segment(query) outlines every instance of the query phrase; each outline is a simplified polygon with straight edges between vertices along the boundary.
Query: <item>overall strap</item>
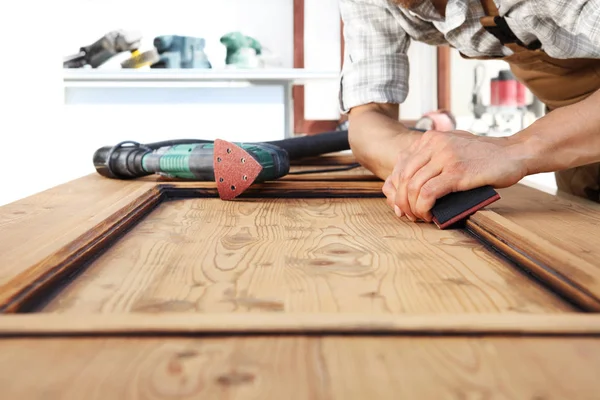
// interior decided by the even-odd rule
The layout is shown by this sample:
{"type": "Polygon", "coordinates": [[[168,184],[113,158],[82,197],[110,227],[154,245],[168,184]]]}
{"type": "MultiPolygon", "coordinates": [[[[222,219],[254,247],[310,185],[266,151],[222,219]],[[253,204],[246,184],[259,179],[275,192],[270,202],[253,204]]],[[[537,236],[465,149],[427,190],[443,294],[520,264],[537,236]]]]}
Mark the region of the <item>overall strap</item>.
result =
{"type": "Polygon", "coordinates": [[[486,15],[489,16],[499,16],[499,11],[495,4],[493,0],[480,0],[480,2],[483,8],[486,15]]]}
{"type": "Polygon", "coordinates": [[[480,19],[480,21],[484,29],[498,38],[502,44],[514,51],[531,50],[536,50],[541,48],[541,42],[537,40],[527,45],[525,44],[519,39],[514,34],[503,17],[499,15],[499,11],[493,0],[479,0],[486,15],[480,19]]]}

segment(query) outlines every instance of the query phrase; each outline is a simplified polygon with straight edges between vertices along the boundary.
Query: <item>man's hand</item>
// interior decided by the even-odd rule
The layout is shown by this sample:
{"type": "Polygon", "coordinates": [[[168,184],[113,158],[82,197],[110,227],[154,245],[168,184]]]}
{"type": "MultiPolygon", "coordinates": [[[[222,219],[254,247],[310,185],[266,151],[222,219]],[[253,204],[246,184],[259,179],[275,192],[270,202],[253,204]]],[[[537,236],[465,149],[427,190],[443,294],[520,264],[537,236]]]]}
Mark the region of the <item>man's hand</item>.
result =
{"type": "Polygon", "coordinates": [[[441,132],[437,131],[428,131],[399,153],[396,164],[391,175],[386,179],[383,189],[388,205],[394,208],[398,216],[406,215],[411,221],[424,220],[428,222],[432,220],[431,209],[438,199],[451,192],[467,190],[486,185],[498,188],[511,186],[527,175],[526,159],[522,148],[519,143],[507,137],[501,138],[489,138],[477,136],[464,131],[441,132]]]}

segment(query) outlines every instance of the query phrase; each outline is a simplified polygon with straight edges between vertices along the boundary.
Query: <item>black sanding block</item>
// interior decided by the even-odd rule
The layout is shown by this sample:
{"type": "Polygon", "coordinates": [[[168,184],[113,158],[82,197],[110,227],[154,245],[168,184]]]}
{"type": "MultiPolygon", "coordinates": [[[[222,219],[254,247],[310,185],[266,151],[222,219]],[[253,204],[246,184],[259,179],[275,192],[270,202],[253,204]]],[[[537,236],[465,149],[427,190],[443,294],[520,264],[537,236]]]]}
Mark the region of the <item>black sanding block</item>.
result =
{"type": "Polygon", "coordinates": [[[431,211],[433,216],[433,221],[441,230],[449,227],[473,214],[480,209],[500,199],[500,195],[490,186],[484,186],[482,187],[460,192],[453,192],[437,200],[431,211]]]}

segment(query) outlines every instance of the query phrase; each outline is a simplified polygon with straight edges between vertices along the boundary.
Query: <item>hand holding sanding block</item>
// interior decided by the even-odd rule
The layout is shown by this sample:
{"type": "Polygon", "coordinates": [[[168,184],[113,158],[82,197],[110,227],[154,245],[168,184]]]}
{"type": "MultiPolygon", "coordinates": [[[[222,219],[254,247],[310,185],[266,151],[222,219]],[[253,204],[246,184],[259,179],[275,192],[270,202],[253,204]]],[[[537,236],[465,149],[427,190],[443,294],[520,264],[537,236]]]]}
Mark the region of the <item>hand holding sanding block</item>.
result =
{"type": "MultiPolygon", "coordinates": [[[[233,143],[217,139],[214,143],[214,154],[213,164],[219,197],[223,200],[232,200],[237,197],[253,184],[263,169],[262,165],[247,151],[233,143]]],[[[441,229],[445,229],[463,220],[480,209],[500,199],[499,194],[489,185],[478,188],[460,192],[451,193],[437,200],[432,210],[433,222],[441,229]]]]}
{"type": "Polygon", "coordinates": [[[500,195],[490,186],[485,186],[461,192],[453,192],[437,200],[432,210],[433,218],[433,222],[441,229],[445,229],[463,220],[480,209],[500,199],[500,195]]]}

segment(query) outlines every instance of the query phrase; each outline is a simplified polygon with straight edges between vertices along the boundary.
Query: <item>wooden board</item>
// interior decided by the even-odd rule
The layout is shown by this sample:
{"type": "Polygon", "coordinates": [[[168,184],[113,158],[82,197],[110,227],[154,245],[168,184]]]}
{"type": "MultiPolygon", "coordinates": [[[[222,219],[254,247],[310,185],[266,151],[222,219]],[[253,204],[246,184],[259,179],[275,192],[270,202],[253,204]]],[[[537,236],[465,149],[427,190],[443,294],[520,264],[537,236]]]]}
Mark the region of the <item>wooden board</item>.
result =
{"type": "MultiPolygon", "coordinates": [[[[393,313],[536,312],[572,311],[573,307],[557,297],[503,258],[460,230],[439,231],[433,224],[415,224],[397,219],[386,206],[378,182],[280,182],[255,185],[246,198],[231,203],[218,201],[213,183],[158,181],[122,182],[91,176],[72,184],[97,194],[106,185],[120,184],[136,193],[111,214],[97,205],[97,213],[106,216],[104,220],[62,222],[77,223],[77,229],[66,229],[82,233],[70,242],[51,241],[38,247],[56,250],[28,268],[19,264],[5,270],[15,275],[0,295],[5,311],[15,311],[33,307],[49,312],[244,312],[313,312],[348,311],[393,313]],[[86,272],[65,287],[57,287],[59,280],[83,268],[86,272]],[[140,220],[139,224],[120,241],[116,238],[140,220]],[[92,257],[101,257],[91,266],[85,264],[92,257]],[[161,204],[150,216],[145,216],[156,204],[161,204]],[[37,293],[52,289],[51,297],[37,293]],[[361,278],[360,285],[353,284],[356,276],[361,278]],[[175,222],[161,227],[160,221],[175,222]],[[157,254],[146,257],[153,248],[157,254]]],[[[584,292],[574,288],[563,293],[578,306],[592,310],[598,308],[597,300],[584,298],[584,292]]],[[[27,261],[27,249],[17,247],[27,261]]],[[[52,215],[58,222],[61,214],[52,215]]],[[[12,239],[7,236],[7,249],[12,239]]]]}
{"type": "Polygon", "coordinates": [[[537,276],[556,290],[576,300],[580,305],[589,310],[600,311],[600,240],[597,233],[600,226],[600,204],[564,194],[553,196],[525,186],[518,185],[500,191],[503,198],[489,207],[470,218],[468,226],[506,254],[511,254],[513,259],[517,259],[537,276]]]}
{"type": "Polygon", "coordinates": [[[44,336],[61,337],[90,336],[131,336],[166,335],[181,336],[193,334],[249,335],[260,334],[308,335],[347,334],[357,336],[373,334],[414,335],[450,335],[454,336],[497,335],[520,337],[529,336],[600,336],[600,315],[579,313],[528,314],[520,313],[499,313],[477,314],[473,313],[451,314],[418,314],[322,313],[318,312],[274,314],[266,311],[250,313],[205,313],[171,312],[150,314],[146,313],[120,313],[79,315],[75,318],[70,313],[25,313],[5,315],[0,318],[0,337],[44,336]]]}
{"type": "Polygon", "coordinates": [[[0,252],[2,259],[0,266],[0,294],[9,289],[6,285],[30,266],[53,255],[59,248],[67,246],[80,236],[86,234],[95,226],[103,223],[113,214],[120,211],[129,204],[139,199],[146,193],[155,187],[155,183],[140,181],[125,182],[105,179],[95,176],[88,176],[54,188],[11,204],[0,207],[0,252]]]}
{"type": "Polygon", "coordinates": [[[220,398],[253,399],[564,399],[598,399],[598,371],[600,367],[600,339],[515,338],[349,337],[294,337],[269,336],[256,338],[220,337],[216,338],[8,339],[0,341],[0,391],[3,399],[91,399],[215,399],[220,398]]]}
{"type": "MultiPolygon", "coordinates": [[[[39,291],[48,290],[59,280],[81,267],[85,261],[107,248],[123,232],[133,226],[155,206],[176,191],[178,197],[192,197],[217,198],[215,183],[158,181],[148,177],[137,182],[108,180],[97,175],[90,176],[3,208],[0,213],[6,222],[0,247],[10,256],[0,271],[0,311],[13,312],[23,308],[24,304],[35,299],[39,291]],[[23,211],[32,205],[35,207],[29,212],[23,211]],[[28,218],[13,217],[25,213],[28,218]],[[45,203],[47,198],[51,199],[50,206],[45,203]],[[102,194],[109,200],[101,199],[102,194]]],[[[379,182],[278,182],[256,185],[243,196],[247,197],[284,198],[339,197],[381,197],[379,182]]]]}
{"type": "Polygon", "coordinates": [[[594,278],[600,282],[600,204],[564,194],[554,196],[523,185],[517,185],[507,189],[499,190],[503,198],[489,208],[505,218],[550,242],[553,246],[559,247],[598,267],[594,278]]]}
{"type": "MultiPolygon", "coordinates": [[[[466,228],[441,231],[431,224],[415,224],[397,219],[385,204],[380,181],[362,170],[290,176],[283,180],[254,186],[244,197],[234,202],[219,201],[213,183],[181,182],[152,178],[129,182],[110,180],[92,175],[0,208],[0,399],[107,398],[341,398],[594,398],[598,392],[600,324],[596,245],[592,235],[600,210],[584,202],[558,199],[518,186],[500,191],[504,199],[471,217],[466,228]]],[[[293,165],[295,171],[349,164],[354,158],[329,156],[293,165]]]]}
{"type": "Polygon", "coordinates": [[[520,312],[532,313],[569,311],[573,308],[547,291],[461,231],[442,231],[429,224],[414,224],[400,220],[390,213],[383,199],[250,199],[232,202],[203,198],[174,200],[163,203],[96,260],[39,311],[86,314],[136,312],[156,313],[175,312],[207,313],[216,312],[333,312],[388,313],[520,312]]]}

